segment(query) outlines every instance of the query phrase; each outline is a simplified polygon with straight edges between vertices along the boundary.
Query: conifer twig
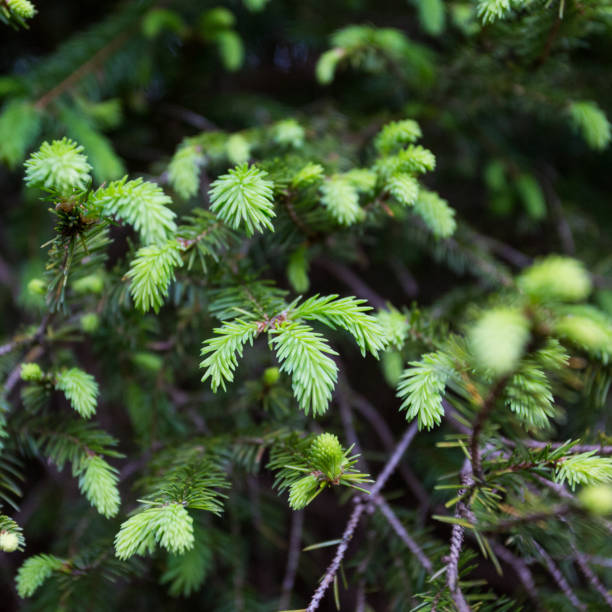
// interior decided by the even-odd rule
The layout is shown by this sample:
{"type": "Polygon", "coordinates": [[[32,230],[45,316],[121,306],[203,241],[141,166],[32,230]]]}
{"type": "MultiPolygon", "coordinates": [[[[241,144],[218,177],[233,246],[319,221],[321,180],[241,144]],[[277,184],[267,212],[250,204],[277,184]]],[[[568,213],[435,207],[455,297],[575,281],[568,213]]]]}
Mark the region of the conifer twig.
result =
{"type": "MultiPolygon", "coordinates": [[[[371,500],[378,508],[389,523],[395,532],[417,558],[430,574],[433,568],[431,562],[424,552],[408,533],[386,501],[379,495],[375,495],[371,500]]],[[[361,452],[360,445],[353,425],[352,412],[345,396],[339,386],[338,393],[340,412],[344,427],[349,441],[360,455],[359,460],[361,469],[369,471],[366,463],[361,452]]]]}
{"type": "Polygon", "coordinates": [[[498,557],[512,568],[523,585],[527,594],[534,602],[538,600],[535,582],[532,574],[529,568],[525,562],[514,554],[504,546],[498,543],[492,543],[493,550],[498,557]]]}
{"type": "MultiPolygon", "coordinates": [[[[310,612],[317,610],[323,597],[337,574],[349,544],[359,523],[361,516],[367,506],[359,495],[355,500],[355,506],[350,516],[333,559],[314,594],[306,610],[310,612]]],[[[371,496],[377,496],[397,466],[403,454],[412,441],[418,430],[416,420],[406,431],[387,462],[370,491],[371,496]]]]}
{"type": "MultiPolygon", "coordinates": [[[[459,612],[469,612],[470,608],[465,599],[459,583],[459,561],[464,539],[464,528],[460,523],[455,523],[452,527],[447,569],[447,585],[451,593],[454,602],[459,612]]],[[[466,457],[461,473],[461,478],[465,488],[458,492],[461,499],[466,491],[473,486],[474,482],[471,461],[466,457]]],[[[455,517],[460,518],[465,518],[468,513],[468,509],[462,500],[456,504],[455,517]]]]}
{"type": "Polygon", "coordinates": [[[483,476],[479,443],[482,431],[492,411],[499,396],[503,390],[509,378],[509,374],[499,378],[486,397],[478,414],[476,422],[473,426],[470,444],[471,470],[474,475],[477,479],[482,480],[483,476]]]}
{"type": "Polygon", "coordinates": [[[418,560],[429,574],[433,569],[432,563],[421,548],[412,538],[401,523],[396,515],[388,504],[381,496],[377,496],[373,501],[399,537],[418,560]]]}
{"type": "Polygon", "coordinates": [[[82,64],[73,72],[58,84],[43,95],[35,102],[34,107],[41,110],[59,96],[70,89],[84,77],[104,63],[109,56],[123,45],[129,38],[130,34],[130,30],[123,30],[109,42],[98,50],[91,58],[82,64]]]}

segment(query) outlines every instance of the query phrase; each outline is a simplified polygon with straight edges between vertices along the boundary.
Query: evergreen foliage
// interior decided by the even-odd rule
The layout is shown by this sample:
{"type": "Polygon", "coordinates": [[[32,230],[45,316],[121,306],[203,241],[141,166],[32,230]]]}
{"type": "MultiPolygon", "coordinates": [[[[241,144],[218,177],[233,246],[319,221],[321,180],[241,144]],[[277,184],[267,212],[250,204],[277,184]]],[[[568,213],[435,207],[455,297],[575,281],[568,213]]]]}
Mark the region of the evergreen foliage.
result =
{"type": "Polygon", "coordinates": [[[597,610],[612,606],[612,445],[609,422],[612,369],[612,278],[609,197],[612,19],[609,0],[480,0],[342,1],[325,5],[259,0],[208,4],[130,0],[113,7],[0,0],[3,53],[0,57],[0,181],[3,197],[0,227],[0,544],[3,610],[109,611],[126,609],[279,610],[597,610]]]}

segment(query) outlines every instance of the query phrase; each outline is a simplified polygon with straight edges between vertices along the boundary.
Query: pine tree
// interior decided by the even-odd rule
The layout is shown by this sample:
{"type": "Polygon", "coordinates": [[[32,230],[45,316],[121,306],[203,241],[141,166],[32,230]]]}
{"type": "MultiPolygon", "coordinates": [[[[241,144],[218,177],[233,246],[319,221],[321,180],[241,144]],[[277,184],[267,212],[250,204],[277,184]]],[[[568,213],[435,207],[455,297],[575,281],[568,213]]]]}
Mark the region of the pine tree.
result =
{"type": "Polygon", "coordinates": [[[0,224],[0,549],[5,610],[199,609],[214,610],[594,610],[612,608],[612,447],[607,419],[612,368],[612,273],[609,252],[610,89],[606,66],[612,50],[612,12],[608,0],[507,0],[303,3],[245,0],[212,7],[186,2],[131,1],[82,13],[75,4],[0,0],[0,24],[5,52],[0,60],[0,181],[5,195],[0,224]]]}

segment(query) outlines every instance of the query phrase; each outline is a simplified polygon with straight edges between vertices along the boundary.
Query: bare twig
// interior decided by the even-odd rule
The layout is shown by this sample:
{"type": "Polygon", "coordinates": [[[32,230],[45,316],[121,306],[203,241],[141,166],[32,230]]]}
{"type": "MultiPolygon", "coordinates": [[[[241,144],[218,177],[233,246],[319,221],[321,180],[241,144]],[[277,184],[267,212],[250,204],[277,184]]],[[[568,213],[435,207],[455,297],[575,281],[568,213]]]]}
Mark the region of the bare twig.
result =
{"type": "Polygon", "coordinates": [[[512,552],[502,545],[494,542],[492,545],[493,550],[498,557],[512,568],[523,585],[528,596],[534,601],[538,601],[536,585],[532,574],[526,563],[520,558],[514,555],[512,552]]]}
{"type": "MultiPolygon", "coordinates": [[[[307,608],[307,612],[313,612],[318,609],[320,603],[327,590],[333,581],[337,573],[362,515],[367,506],[362,497],[355,497],[355,507],[351,514],[333,559],[325,573],[307,608]]],[[[370,491],[371,496],[377,496],[397,466],[403,454],[412,441],[417,432],[417,425],[416,420],[406,431],[390,457],[370,491]]]]}
{"type": "Polygon", "coordinates": [[[362,279],[346,265],[327,259],[318,259],[313,262],[327,271],[350,288],[353,293],[358,297],[367,299],[370,304],[376,308],[380,309],[385,307],[386,303],[384,299],[370,287],[364,283],[362,279]]]}
{"type": "Polygon", "coordinates": [[[480,435],[492,411],[499,396],[503,390],[509,378],[509,374],[500,378],[490,390],[488,395],[485,399],[479,412],[475,423],[472,432],[470,444],[470,450],[472,469],[473,475],[481,481],[483,478],[480,449],[479,445],[480,439],[480,435]]]}
{"type": "Polygon", "coordinates": [[[130,28],[115,36],[112,40],[101,48],[88,60],[80,66],[65,79],[38,99],[34,105],[39,110],[43,109],[59,96],[70,89],[88,74],[95,70],[106,61],[106,59],[122,46],[130,38],[130,28]]]}
{"type": "Polygon", "coordinates": [[[612,596],[608,590],[604,586],[588,564],[587,556],[585,555],[574,546],[572,546],[575,557],[577,563],[585,577],[589,582],[602,597],[608,606],[608,607],[612,609],[612,596]]]}
{"type": "Polygon", "coordinates": [[[417,558],[428,573],[432,572],[433,567],[431,562],[419,545],[413,540],[399,520],[391,508],[381,496],[377,496],[373,501],[399,537],[406,545],[413,555],[417,558]]]}
{"type": "Polygon", "coordinates": [[[336,553],[324,576],[314,594],[306,610],[308,612],[313,612],[318,609],[320,603],[328,588],[334,579],[339,569],[349,544],[353,536],[362,515],[366,507],[361,497],[356,497],[356,503],[342,536],[341,541],[336,550],[336,553]]]}
{"type": "MultiPolygon", "coordinates": [[[[604,455],[608,455],[612,454],[612,445],[582,444],[576,444],[570,450],[570,452],[576,452],[580,453],[594,451],[604,455]]],[[[566,442],[544,442],[528,439],[524,439],[519,442],[529,448],[542,449],[548,446],[552,449],[557,449],[566,444],[566,442]]],[[[518,443],[515,442],[506,438],[501,438],[502,442],[510,446],[517,446],[518,443]]]]}
{"type": "MultiPolygon", "coordinates": [[[[352,404],[366,419],[376,432],[388,452],[395,448],[395,441],[390,429],[386,423],[380,416],[377,410],[364,398],[357,395],[352,395],[352,404]]],[[[415,475],[405,462],[401,462],[398,466],[398,471],[406,483],[408,487],[418,500],[422,512],[426,510],[431,504],[428,494],[423,486],[415,475]]]]}
{"type": "MultiPolygon", "coordinates": [[[[451,534],[450,549],[448,557],[448,563],[446,572],[447,576],[447,584],[457,608],[458,612],[469,612],[470,608],[465,599],[459,583],[459,561],[464,539],[464,527],[456,522],[452,528],[451,534]]],[[[466,458],[461,473],[461,478],[465,488],[459,491],[459,496],[463,497],[467,489],[474,485],[471,461],[466,458]]],[[[455,516],[458,518],[466,518],[469,514],[468,508],[463,501],[459,501],[456,505],[455,516]]]]}
{"type": "Polygon", "coordinates": [[[576,609],[586,612],[587,608],[576,596],[560,570],[550,556],[539,543],[534,540],[533,542],[548,571],[566,597],[576,609]]]}
{"type": "Polygon", "coordinates": [[[303,511],[295,511],[292,515],[289,543],[289,547],[286,570],[282,584],[279,606],[280,611],[286,609],[290,603],[290,599],[293,588],[298,567],[302,536],[303,523],[304,515],[303,511]]]}

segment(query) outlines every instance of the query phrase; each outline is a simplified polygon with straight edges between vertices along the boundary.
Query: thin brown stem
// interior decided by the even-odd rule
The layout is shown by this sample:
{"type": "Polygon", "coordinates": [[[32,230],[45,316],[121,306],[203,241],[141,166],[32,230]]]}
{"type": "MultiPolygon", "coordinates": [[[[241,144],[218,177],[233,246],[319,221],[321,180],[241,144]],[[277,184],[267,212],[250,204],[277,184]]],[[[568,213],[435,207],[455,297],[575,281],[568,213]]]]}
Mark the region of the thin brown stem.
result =
{"type": "Polygon", "coordinates": [[[289,606],[291,594],[293,590],[298,567],[302,536],[304,514],[303,511],[297,511],[292,514],[290,535],[289,540],[289,548],[285,573],[281,589],[281,595],[279,605],[279,610],[284,610],[289,606]]]}
{"type": "Polygon", "coordinates": [[[129,37],[129,31],[124,31],[119,34],[95,53],[91,58],[80,66],[66,78],[39,98],[34,105],[35,109],[42,110],[55,99],[70,89],[83,78],[88,74],[103,64],[106,59],[126,42],[129,37]]]}
{"type": "MultiPolygon", "coordinates": [[[[326,571],[307,608],[307,612],[313,612],[318,609],[324,595],[336,576],[346,552],[364,511],[368,505],[361,496],[356,496],[355,501],[355,507],[351,514],[333,559],[326,571]]],[[[369,492],[373,497],[378,495],[397,466],[402,456],[412,441],[417,432],[417,424],[415,421],[406,431],[369,492]]]]}
{"type": "Polygon", "coordinates": [[[576,609],[586,612],[587,608],[576,596],[560,570],[553,560],[543,547],[538,544],[534,539],[533,543],[541,558],[546,568],[559,587],[566,597],[576,609]]]}
{"type": "Polygon", "coordinates": [[[470,445],[470,454],[473,474],[479,480],[483,480],[483,476],[480,448],[480,436],[494,408],[498,398],[504,389],[509,378],[509,374],[500,378],[494,385],[485,399],[480,410],[476,421],[472,430],[470,445]]]}

